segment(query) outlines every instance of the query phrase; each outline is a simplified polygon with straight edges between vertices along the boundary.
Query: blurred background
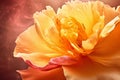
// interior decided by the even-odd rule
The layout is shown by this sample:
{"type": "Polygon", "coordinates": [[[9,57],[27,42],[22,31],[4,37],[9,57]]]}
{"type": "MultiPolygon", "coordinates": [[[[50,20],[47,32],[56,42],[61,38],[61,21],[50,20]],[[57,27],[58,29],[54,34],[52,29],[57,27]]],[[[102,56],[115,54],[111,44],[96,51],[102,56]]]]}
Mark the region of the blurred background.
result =
{"type": "MultiPolygon", "coordinates": [[[[14,58],[13,55],[13,49],[14,51],[16,37],[28,27],[32,24],[33,24],[33,20],[32,16],[35,11],[39,11],[46,8],[44,7],[48,5],[49,5],[53,7],[55,10],[67,1],[69,0],[0,0],[0,80],[21,80],[20,74],[15,71],[18,70],[27,68],[27,66],[22,60],[18,58],[14,58]]],[[[120,80],[120,74],[111,74],[107,75],[105,74],[97,77],[92,78],[91,80],[120,80]]],[[[113,7],[120,5],[120,0],[100,0],[102,1],[107,4],[108,4],[113,7]]],[[[89,1],[87,0],[81,0],[84,1],[89,1]]]]}

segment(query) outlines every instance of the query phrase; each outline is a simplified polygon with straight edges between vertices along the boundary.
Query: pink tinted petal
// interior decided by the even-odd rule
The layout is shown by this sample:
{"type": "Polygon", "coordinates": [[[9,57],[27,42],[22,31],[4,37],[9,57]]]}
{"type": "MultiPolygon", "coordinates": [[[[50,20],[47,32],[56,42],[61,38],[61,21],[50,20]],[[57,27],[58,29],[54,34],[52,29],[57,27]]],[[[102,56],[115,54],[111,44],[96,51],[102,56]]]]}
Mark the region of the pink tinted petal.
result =
{"type": "Polygon", "coordinates": [[[46,66],[42,67],[39,67],[33,64],[28,60],[25,62],[27,63],[33,68],[38,69],[44,71],[46,71],[51,70],[57,68],[62,66],[56,64],[50,63],[49,62],[46,66]]]}
{"type": "Polygon", "coordinates": [[[77,60],[71,57],[67,56],[63,56],[59,57],[53,58],[50,60],[51,63],[59,65],[72,65],[77,63],[77,60]]]}
{"type": "Polygon", "coordinates": [[[28,69],[24,70],[20,70],[18,71],[20,74],[22,78],[22,80],[66,80],[64,76],[62,68],[59,68],[48,71],[42,71],[38,69],[31,68],[29,67],[28,69]]]}
{"type": "Polygon", "coordinates": [[[60,56],[62,57],[51,58],[51,59],[48,64],[42,67],[39,67],[33,64],[31,61],[27,60],[26,59],[26,63],[32,67],[33,68],[38,69],[44,71],[46,71],[54,69],[62,66],[63,65],[72,65],[77,63],[77,60],[71,57],[67,56],[60,56]]]}

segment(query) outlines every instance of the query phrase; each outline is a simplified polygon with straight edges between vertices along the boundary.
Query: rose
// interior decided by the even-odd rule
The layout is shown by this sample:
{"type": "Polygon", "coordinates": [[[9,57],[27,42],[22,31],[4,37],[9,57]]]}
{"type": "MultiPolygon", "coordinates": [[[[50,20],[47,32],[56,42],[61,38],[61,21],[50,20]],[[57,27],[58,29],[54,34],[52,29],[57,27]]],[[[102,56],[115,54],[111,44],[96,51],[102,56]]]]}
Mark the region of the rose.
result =
{"type": "MultiPolygon", "coordinates": [[[[17,57],[22,57],[24,60],[26,62],[33,68],[45,71],[57,68],[61,70],[61,74],[62,74],[62,70],[57,67],[62,67],[64,74],[68,80],[72,78],[73,79],[79,79],[80,76],[88,76],[95,75],[98,73],[106,71],[104,70],[114,69],[119,66],[120,59],[119,55],[120,53],[119,49],[120,45],[119,36],[120,32],[119,31],[120,22],[119,14],[120,16],[119,10],[119,6],[117,10],[115,10],[115,9],[103,4],[103,3],[98,1],[94,2],[89,2],[71,1],[62,6],[62,8],[58,9],[57,13],[55,13],[53,9],[51,7],[47,7],[47,9],[42,11],[43,12],[36,12],[33,17],[34,17],[34,21],[35,23],[34,25],[30,27],[20,35],[18,37],[16,41],[16,45],[15,49],[14,54],[17,57]]],[[[32,70],[28,69],[28,72],[32,70]]],[[[59,77],[63,77],[63,74],[62,76],[59,77]]]]}

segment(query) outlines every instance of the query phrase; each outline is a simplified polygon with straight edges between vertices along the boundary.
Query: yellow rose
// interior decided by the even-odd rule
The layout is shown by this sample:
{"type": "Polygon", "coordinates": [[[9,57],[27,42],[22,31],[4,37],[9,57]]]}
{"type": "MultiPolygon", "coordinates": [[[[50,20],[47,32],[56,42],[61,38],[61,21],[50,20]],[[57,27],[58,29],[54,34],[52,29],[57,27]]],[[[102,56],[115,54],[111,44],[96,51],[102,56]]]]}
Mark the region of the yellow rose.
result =
{"type": "MultiPolygon", "coordinates": [[[[120,32],[120,10],[119,6],[116,11],[115,8],[111,8],[110,6],[106,5],[99,1],[83,2],[79,1],[75,0],[77,1],[72,1],[68,2],[60,8],[58,9],[56,14],[55,12],[51,7],[47,6],[47,9],[40,12],[36,12],[33,16],[34,20],[34,24],[25,31],[19,35],[16,41],[16,46],[14,52],[14,56],[17,57],[22,57],[26,63],[28,63],[32,68],[29,69],[24,71],[20,71],[21,74],[28,71],[28,73],[36,70],[33,69],[35,69],[43,71],[50,71],[56,68],[57,68],[60,73],[60,74],[56,73],[62,77],[61,79],[55,79],[56,80],[64,80],[63,74],[61,69],[62,67],[65,76],[67,80],[71,79],[75,80],[80,78],[80,76],[90,76],[98,74],[102,72],[109,71],[116,68],[120,66],[120,36],[119,38],[120,32]]],[[[27,80],[26,77],[22,77],[26,80],[27,80]]],[[[32,80],[34,80],[33,77],[32,80]]]]}

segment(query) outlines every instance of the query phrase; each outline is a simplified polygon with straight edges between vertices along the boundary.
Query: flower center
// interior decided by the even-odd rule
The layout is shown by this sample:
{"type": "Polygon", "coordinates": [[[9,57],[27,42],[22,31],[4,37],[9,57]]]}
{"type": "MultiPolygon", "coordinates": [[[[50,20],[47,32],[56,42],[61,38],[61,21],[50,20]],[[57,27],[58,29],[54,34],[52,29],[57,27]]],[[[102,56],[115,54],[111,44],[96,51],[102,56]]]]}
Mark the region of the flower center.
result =
{"type": "Polygon", "coordinates": [[[75,53],[79,53],[83,54],[87,52],[88,53],[86,50],[85,52],[83,48],[82,47],[82,41],[86,40],[88,37],[85,31],[85,29],[84,25],[81,24],[73,18],[69,17],[62,17],[60,20],[60,36],[66,38],[68,40],[70,44],[73,49],[72,49],[75,53]]]}

